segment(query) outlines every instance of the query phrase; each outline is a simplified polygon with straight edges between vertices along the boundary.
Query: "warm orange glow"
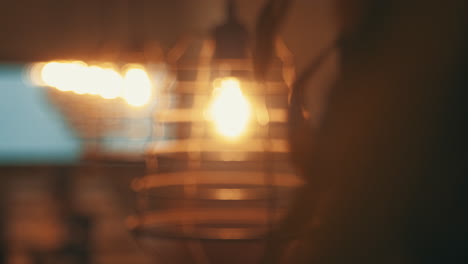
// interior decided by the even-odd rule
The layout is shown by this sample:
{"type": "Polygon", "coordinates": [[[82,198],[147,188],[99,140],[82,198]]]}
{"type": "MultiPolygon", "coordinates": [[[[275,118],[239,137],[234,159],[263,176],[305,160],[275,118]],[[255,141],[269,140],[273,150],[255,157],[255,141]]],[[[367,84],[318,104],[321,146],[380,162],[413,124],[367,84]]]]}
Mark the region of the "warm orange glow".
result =
{"type": "Polygon", "coordinates": [[[85,94],[88,92],[87,87],[87,66],[85,63],[77,61],[78,62],[52,62],[46,63],[42,69],[41,75],[43,83],[49,86],[54,87],[61,91],[72,91],[78,94],[85,94]]]}
{"type": "Polygon", "coordinates": [[[45,64],[42,68],[41,72],[42,82],[49,86],[54,87],[62,91],[66,91],[65,90],[63,86],[63,80],[60,76],[64,73],[64,63],[56,62],[50,62],[45,64]]]}
{"type": "Polygon", "coordinates": [[[221,188],[223,189],[218,189],[215,191],[215,195],[217,199],[222,200],[241,200],[244,198],[245,194],[242,189],[238,189],[238,188],[233,189],[221,188]]]}
{"type": "Polygon", "coordinates": [[[77,61],[66,64],[66,79],[65,83],[70,88],[68,89],[78,94],[86,94],[90,93],[89,80],[88,67],[86,63],[80,61],[77,61]]]}
{"type": "Polygon", "coordinates": [[[240,82],[235,78],[225,78],[214,82],[216,86],[213,92],[213,97],[211,105],[209,106],[208,113],[209,117],[214,123],[218,132],[222,135],[229,138],[235,138],[239,136],[244,132],[251,117],[251,108],[250,104],[241,91],[240,82]]]}
{"type": "Polygon", "coordinates": [[[88,68],[87,78],[88,80],[88,85],[86,85],[89,94],[99,95],[105,99],[112,99],[116,98],[121,95],[123,82],[122,78],[117,72],[112,69],[108,68],[103,68],[96,66],[92,66],[88,68]]]}
{"type": "Polygon", "coordinates": [[[100,90],[100,94],[102,98],[109,99],[114,99],[118,97],[122,94],[123,86],[123,79],[121,75],[114,70],[112,69],[103,69],[104,80],[104,84],[100,90]]]}
{"type": "Polygon", "coordinates": [[[105,99],[113,99],[121,97],[131,106],[140,107],[146,105],[150,100],[152,96],[152,85],[149,77],[144,67],[140,65],[126,65],[123,78],[111,65],[95,66],[89,66],[84,63],[79,61],[71,62],[65,62],[54,61],[46,63],[39,63],[31,66],[30,77],[34,84],[53,87],[61,91],[70,91],[79,94],[85,94],[98,95],[105,99]]]}
{"type": "Polygon", "coordinates": [[[152,87],[151,82],[148,75],[143,67],[135,66],[130,66],[126,71],[123,78],[123,91],[122,96],[130,106],[140,107],[146,105],[150,101],[152,94],[152,87]]]}
{"type": "Polygon", "coordinates": [[[103,76],[102,75],[103,69],[97,66],[89,66],[86,73],[87,80],[87,84],[85,88],[86,89],[88,94],[97,95],[99,95],[101,89],[104,84],[103,76]]]}

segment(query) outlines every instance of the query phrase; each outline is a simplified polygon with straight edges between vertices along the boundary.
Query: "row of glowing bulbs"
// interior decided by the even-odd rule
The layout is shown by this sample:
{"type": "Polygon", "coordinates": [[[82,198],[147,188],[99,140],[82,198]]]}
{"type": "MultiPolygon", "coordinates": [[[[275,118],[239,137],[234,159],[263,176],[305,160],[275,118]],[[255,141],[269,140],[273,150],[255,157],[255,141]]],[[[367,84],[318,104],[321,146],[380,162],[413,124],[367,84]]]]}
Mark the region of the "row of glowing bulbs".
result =
{"type": "Polygon", "coordinates": [[[130,106],[140,107],[148,104],[152,96],[152,83],[147,72],[143,66],[138,64],[129,64],[123,67],[122,74],[111,65],[104,65],[100,66],[94,65],[89,65],[80,61],[65,62],[53,61],[51,62],[34,64],[31,72],[31,78],[36,85],[52,87],[64,92],[72,92],[82,95],[86,94],[99,96],[105,99],[110,99],[123,98],[130,106]]]}

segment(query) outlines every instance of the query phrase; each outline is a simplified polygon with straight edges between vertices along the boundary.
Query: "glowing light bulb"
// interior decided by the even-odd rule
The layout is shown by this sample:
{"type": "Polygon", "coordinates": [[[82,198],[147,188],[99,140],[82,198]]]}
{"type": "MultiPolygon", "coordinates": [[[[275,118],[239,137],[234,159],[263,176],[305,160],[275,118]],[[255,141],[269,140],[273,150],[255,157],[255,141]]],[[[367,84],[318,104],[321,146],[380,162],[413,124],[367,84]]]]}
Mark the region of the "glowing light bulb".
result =
{"type": "Polygon", "coordinates": [[[66,91],[66,87],[64,87],[63,83],[64,81],[62,77],[64,72],[65,72],[64,67],[65,64],[60,62],[53,62],[55,61],[47,63],[42,67],[41,73],[41,77],[43,82],[48,86],[54,87],[62,91],[66,91]]]}
{"type": "Polygon", "coordinates": [[[72,91],[79,94],[83,94],[87,93],[87,66],[85,63],[77,61],[78,62],[50,62],[44,65],[42,69],[41,76],[44,83],[49,86],[54,87],[61,91],[72,91]]]}
{"type": "Polygon", "coordinates": [[[105,99],[114,99],[118,97],[122,94],[123,84],[123,79],[121,75],[114,70],[112,69],[103,69],[103,82],[102,86],[100,90],[100,96],[104,98],[105,99]]]}
{"type": "Polygon", "coordinates": [[[240,88],[240,84],[238,80],[234,78],[225,78],[218,82],[219,87],[216,87],[213,93],[213,99],[211,105],[209,106],[208,113],[210,118],[214,123],[218,132],[222,135],[230,138],[234,138],[240,136],[245,131],[251,115],[251,107],[248,101],[244,96],[240,88]]]}
{"type": "Polygon", "coordinates": [[[74,61],[65,65],[64,85],[66,86],[66,89],[74,92],[77,94],[88,94],[92,91],[89,85],[89,69],[86,63],[78,61],[74,61]]]}
{"type": "Polygon", "coordinates": [[[88,68],[86,76],[87,78],[87,82],[88,84],[86,85],[87,93],[94,95],[100,95],[102,89],[105,84],[104,73],[103,75],[104,70],[97,66],[92,66],[88,68]]]}
{"type": "Polygon", "coordinates": [[[40,62],[42,63],[35,63],[29,66],[29,79],[31,82],[33,84],[37,86],[47,86],[47,85],[43,79],[42,73],[46,63],[40,62]]]}
{"type": "Polygon", "coordinates": [[[152,88],[151,82],[148,75],[145,70],[141,67],[130,67],[125,73],[123,79],[123,91],[122,96],[126,101],[129,105],[137,107],[143,106],[149,102],[151,98],[152,94],[151,88],[152,88]]]}

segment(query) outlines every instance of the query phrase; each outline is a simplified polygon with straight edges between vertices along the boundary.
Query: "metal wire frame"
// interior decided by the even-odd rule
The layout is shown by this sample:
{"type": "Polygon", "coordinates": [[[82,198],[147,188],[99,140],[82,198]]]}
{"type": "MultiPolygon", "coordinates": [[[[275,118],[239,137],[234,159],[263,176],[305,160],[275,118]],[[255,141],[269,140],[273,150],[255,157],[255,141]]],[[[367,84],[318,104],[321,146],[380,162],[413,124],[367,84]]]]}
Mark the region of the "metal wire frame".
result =
{"type": "Polygon", "coordinates": [[[135,179],[132,186],[140,198],[137,216],[133,218],[130,227],[137,236],[161,240],[186,241],[198,263],[206,263],[207,257],[203,250],[203,241],[264,241],[268,233],[284,212],[288,197],[293,190],[302,184],[289,165],[287,140],[285,130],[288,97],[294,73],[291,55],[280,38],[276,43],[278,58],[273,76],[280,76],[279,80],[272,80],[259,85],[253,77],[253,66],[251,60],[213,60],[212,56],[214,47],[210,41],[203,42],[197,64],[192,60],[184,60],[179,54],[173,65],[173,72],[194,70],[196,74],[195,80],[178,82],[173,86],[161,91],[160,98],[189,95],[192,99],[187,109],[179,105],[172,109],[175,100],[161,100],[155,115],[156,125],[159,135],[147,149],[147,163],[148,173],[143,177],[135,179]],[[209,103],[212,80],[220,68],[225,70],[227,64],[231,73],[242,71],[249,73],[244,77],[243,90],[265,110],[270,123],[265,126],[254,124],[256,130],[244,140],[237,143],[227,143],[215,136],[211,131],[209,124],[203,117],[203,108],[209,103]],[[269,96],[276,96],[283,99],[280,108],[270,108],[276,103],[268,100],[269,96]],[[186,123],[187,129],[168,131],[168,126],[173,125],[179,127],[186,123]]]}

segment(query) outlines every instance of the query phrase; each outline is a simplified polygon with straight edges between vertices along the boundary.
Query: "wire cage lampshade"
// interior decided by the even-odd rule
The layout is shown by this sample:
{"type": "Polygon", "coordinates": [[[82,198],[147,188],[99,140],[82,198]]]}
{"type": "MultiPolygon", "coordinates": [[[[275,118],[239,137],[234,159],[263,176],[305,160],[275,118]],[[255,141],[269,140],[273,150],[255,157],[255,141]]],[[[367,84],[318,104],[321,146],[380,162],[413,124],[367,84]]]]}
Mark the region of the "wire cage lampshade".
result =
{"type": "Polygon", "coordinates": [[[249,263],[258,261],[262,247],[269,233],[285,212],[291,193],[302,184],[290,165],[286,126],[289,88],[294,71],[289,54],[281,41],[277,42],[277,56],[267,81],[261,84],[255,81],[252,62],[243,27],[232,16],[232,10],[230,6],[228,22],[216,29],[210,39],[202,41],[194,41],[171,65],[177,81],[159,94],[160,102],[155,113],[155,136],[146,152],[147,174],[133,180],[132,187],[137,194],[137,215],[128,218],[128,225],[144,247],[160,255],[171,263],[249,263]],[[231,245],[232,251],[255,245],[252,254],[244,252],[236,258],[221,252],[222,244],[231,245]],[[199,55],[195,58],[190,55],[194,53],[199,55]]]}

